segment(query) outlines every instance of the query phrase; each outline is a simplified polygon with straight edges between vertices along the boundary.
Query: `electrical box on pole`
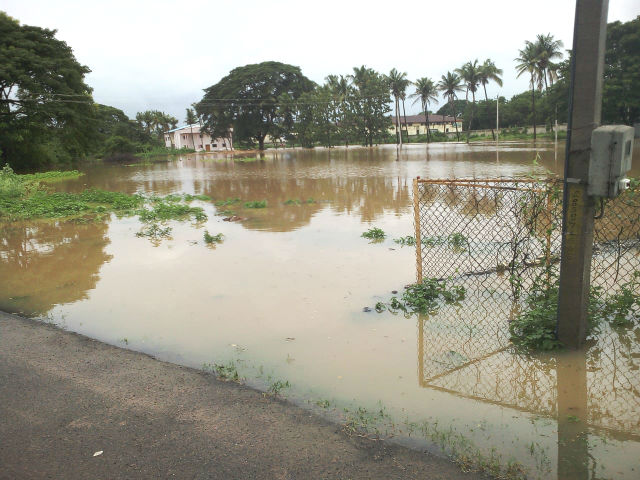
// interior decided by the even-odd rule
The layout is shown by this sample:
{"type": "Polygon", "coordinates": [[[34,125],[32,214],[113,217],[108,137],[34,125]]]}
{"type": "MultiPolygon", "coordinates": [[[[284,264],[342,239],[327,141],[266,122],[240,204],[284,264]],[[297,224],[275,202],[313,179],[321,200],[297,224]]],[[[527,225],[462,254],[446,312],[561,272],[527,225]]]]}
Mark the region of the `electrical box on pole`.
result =
{"type": "Polygon", "coordinates": [[[613,125],[596,128],[592,133],[591,140],[591,149],[587,191],[588,195],[600,197],[615,198],[623,191],[629,188],[630,180],[625,176],[631,169],[634,135],[634,128],[622,125],[613,125]]]}

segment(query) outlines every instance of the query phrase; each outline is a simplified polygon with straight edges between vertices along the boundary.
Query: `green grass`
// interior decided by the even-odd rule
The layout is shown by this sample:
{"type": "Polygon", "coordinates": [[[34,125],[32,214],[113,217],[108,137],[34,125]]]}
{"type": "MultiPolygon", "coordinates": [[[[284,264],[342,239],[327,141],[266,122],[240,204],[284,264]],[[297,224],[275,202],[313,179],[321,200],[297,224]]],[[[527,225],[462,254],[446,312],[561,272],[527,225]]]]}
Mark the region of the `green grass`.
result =
{"type": "Polygon", "coordinates": [[[53,171],[19,175],[20,179],[26,182],[41,182],[50,183],[74,178],[78,178],[84,174],[76,170],[72,170],[70,171],[53,171]]]}
{"type": "Polygon", "coordinates": [[[270,380],[268,389],[268,393],[272,395],[272,396],[276,396],[280,395],[281,391],[291,387],[290,381],[274,380],[270,380]]]}
{"type": "MultiPolygon", "coordinates": [[[[141,195],[92,189],[78,193],[62,192],[52,192],[39,184],[44,179],[51,178],[55,179],[72,178],[79,176],[78,171],[64,172],[47,172],[43,174],[33,174],[26,176],[15,174],[9,166],[5,166],[0,172],[0,219],[12,221],[34,219],[38,218],[51,219],[92,215],[96,216],[112,212],[118,215],[131,216],[138,215],[143,222],[154,222],[159,221],[192,219],[202,222],[208,218],[201,207],[193,207],[183,203],[195,200],[210,200],[206,195],[175,194],[164,197],[145,197],[141,195]]],[[[143,230],[143,236],[147,233],[158,234],[158,230],[143,230]]]]}

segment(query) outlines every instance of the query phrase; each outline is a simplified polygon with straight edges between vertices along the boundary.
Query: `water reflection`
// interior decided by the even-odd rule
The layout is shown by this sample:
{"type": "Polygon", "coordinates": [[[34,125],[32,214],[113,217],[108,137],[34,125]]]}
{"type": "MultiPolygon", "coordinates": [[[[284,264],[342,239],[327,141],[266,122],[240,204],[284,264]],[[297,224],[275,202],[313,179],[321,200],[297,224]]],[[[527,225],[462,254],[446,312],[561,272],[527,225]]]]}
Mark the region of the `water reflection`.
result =
{"type": "MultiPolygon", "coordinates": [[[[418,382],[421,387],[447,392],[457,396],[554,419],[557,423],[557,477],[563,479],[582,479],[595,478],[591,473],[602,461],[597,452],[590,450],[591,439],[596,437],[640,441],[640,379],[637,374],[640,367],[640,330],[604,328],[584,351],[545,355],[528,355],[517,353],[509,343],[508,324],[518,308],[506,298],[472,290],[460,306],[446,307],[435,315],[418,319],[418,382]]],[[[633,459],[627,458],[626,465],[633,465],[633,459]]]]}
{"type": "Polygon", "coordinates": [[[101,266],[113,258],[104,251],[109,242],[107,235],[108,224],[104,221],[87,223],[53,221],[55,222],[40,222],[0,224],[0,310],[35,316],[46,314],[54,305],[73,302],[87,298],[89,291],[95,288],[101,266]]]}

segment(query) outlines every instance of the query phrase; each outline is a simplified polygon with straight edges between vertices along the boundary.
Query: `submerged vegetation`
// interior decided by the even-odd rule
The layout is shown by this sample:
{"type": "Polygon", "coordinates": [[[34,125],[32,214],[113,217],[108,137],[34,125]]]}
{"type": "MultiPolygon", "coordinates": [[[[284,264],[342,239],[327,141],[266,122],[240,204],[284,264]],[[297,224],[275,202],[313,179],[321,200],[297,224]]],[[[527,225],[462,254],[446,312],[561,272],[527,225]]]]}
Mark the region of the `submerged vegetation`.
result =
{"type": "MultiPolygon", "coordinates": [[[[138,216],[142,222],[153,222],[191,218],[199,222],[206,220],[207,216],[202,207],[194,207],[181,202],[190,202],[194,200],[204,200],[210,198],[203,195],[170,195],[166,197],[148,197],[138,194],[130,194],[100,190],[87,190],[77,193],[52,191],[40,183],[45,179],[53,179],[72,178],[79,175],[78,171],[66,172],[50,172],[46,174],[26,175],[18,175],[6,164],[0,172],[0,219],[12,221],[42,218],[61,218],[102,214],[111,212],[124,216],[138,216]]],[[[156,230],[143,230],[143,236],[155,236],[161,232],[156,230]]]]}
{"type": "Polygon", "coordinates": [[[392,297],[389,303],[378,302],[375,307],[376,311],[381,312],[387,310],[393,313],[401,311],[407,314],[419,313],[420,314],[428,314],[437,311],[441,303],[452,304],[460,301],[465,298],[466,292],[465,287],[453,285],[449,286],[447,280],[440,280],[433,278],[425,278],[423,282],[407,286],[401,297],[392,297]]]}
{"type": "Polygon", "coordinates": [[[244,207],[247,208],[257,209],[266,208],[267,206],[267,202],[266,200],[263,200],[259,201],[249,201],[244,203],[244,207]]]}
{"type": "Polygon", "coordinates": [[[414,246],[416,245],[416,241],[414,236],[407,236],[394,239],[394,242],[402,246],[414,246]]]}
{"type": "MultiPolygon", "coordinates": [[[[556,349],[562,347],[556,336],[557,310],[559,286],[559,278],[555,272],[548,277],[544,275],[536,279],[525,300],[525,309],[510,322],[509,329],[512,343],[523,350],[530,351],[544,351],[556,349]]],[[[631,280],[621,285],[617,291],[607,295],[601,287],[591,287],[588,310],[590,332],[596,332],[603,324],[607,324],[614,328],[627,328],[640,326],[640,271],[634,271],[631,280]]]]}
{"type": "Polygon", "coordinates": [[[206,230],[205,229],[203,236],[205,244],[209,245],[214,244],[222,243],[224,235],[221,233],[215,234],[217,235],[212,235],[206,230]]]}
{"type": "Polygon", "coordinates": [[[381,240],[385,238],[386,237],[386,233],[381,229],[376,227],[372,227],[367,231],[363,233],[362,233],[361,237],[366,238],[372,240],[381,240]]]}
{"type": "Polygon", "coordinates": [[[140,231],[136,233],[136,237],[145,237],[149,238],[153,240],[159,240],[162,238],[167,238],[170,236],[172,229],[171,227],[162,227],[155,223],[145,227],[140,231]]]}

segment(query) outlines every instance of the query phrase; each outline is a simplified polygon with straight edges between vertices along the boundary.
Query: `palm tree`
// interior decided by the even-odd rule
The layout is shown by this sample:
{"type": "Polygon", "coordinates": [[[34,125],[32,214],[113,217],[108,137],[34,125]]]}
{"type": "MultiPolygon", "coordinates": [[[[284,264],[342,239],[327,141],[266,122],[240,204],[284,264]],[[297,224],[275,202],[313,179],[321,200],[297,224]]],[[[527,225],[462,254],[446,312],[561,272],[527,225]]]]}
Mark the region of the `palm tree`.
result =
{"type": "Polygon", "coordinates": [[[516,68],[518,73],[517,77],[520,77],[524,73],[530,73],[530,84],[532,95],[532,109],[533,117],[534,141],[536,138],[536,123],[535,100],[535,88],[541,89],[542,83],[542,78],[543,74],[540,69],[538,64],[539,58],[539,52],[537,46],[533,43],[529,41],[525,41],[525,48],[519,51],[519,57],[513,60],[517,61],[516,68]]]}
{"type": "Polygon", "coordinates": [[[423,77],[416,80],[413,84],[416,88],[415,92],[408,97],[415,98],[414,105],[419,99],[421,102],[422,108],[425,114],[427,134],[427,143],[430,143],[430,132],[429,121],[428,106],[431,101],[437,101],[437,91],[436,86],[430,78],[423,77]]]}
{"type": "Polygon", "coordinates": [[[442,76],[440,81],[437,85],[438,90],[442,91],[443,97],[447,98],[450,104],[456,130],[457,139],[459,142],[459,134],[457,126],[456,114],[454,105],[454,101],[457,97],[456,92],[462,91],[462,88],[460,84],[460,77],[454,73],[448,71],[447,74],[442,76]]]}
{"type": "Polygon", "coordinates": [[[558,78],[556,73],[558,66],[552,60],[557,59],[561,59],[563,55],[561,49],[564,43],[560,40],[554,40],[553,35],[549,34],[545,35],[539,34],[535,44],[538,56],[538,67],[545,85],[545,89],[547,89],[549,85],[553,85],[553,81],[558,78]],[[547,77],[549,82],[547,84],[547,77]]]}
{"type": "Polygon", "coordinates": [[[480,83],[481,74],[480,73],[481,68],[478,64],[477,59],[472,62],[468,62],[456,70],[456,72],[464,83],[466,87],[467,95],[467,102],[468,100],[468,93],[471,92],[473,101],[471,113],[467,128],[467,143],[469,143],[470,132],[475,112],[476,103],[475,94],[480,83]]]}
{"type": "MultiPolygon", "coordinates": [[[[399,139],[399,146],[402,147],[402,131],[399,116],[400,99],[404,94],[408,81],[406,78],[407,73],[400,73],[394,67],[387,77],[388,86],[392,96],[394,97],[395,103],[396,129],[396,133],[398,136],[398,126],[400,126],[399,139]]],[[[405,124],[406,122],[406,115],[405,117],[405,124]]]]}
{"type": "MultiPolygon", "coordinates": [[[[494,81],[496,83],[500,86],[504,85],[500,76],[504,73],[502,69],[497,68],[493,61],[487,58],[480,68],[480,83],[483,87],[485,96],[485,100],[488,108],[488,97],[487,93],[486,86],[490,81],[494,81]]],[[[491,128],[493,140],[495,140],[495,133],[493,127],[491,128]]]]}
{"type": "Polygon", "coordinates": [[[191,108],[187,108],[186,111],[186,123],[190,126],[190,130],[192,141],[193,150],[196,150],[195,144],[195,140],[193,134],[193,125],[196,121],[196,117],[195,113],[191,108]]]}

